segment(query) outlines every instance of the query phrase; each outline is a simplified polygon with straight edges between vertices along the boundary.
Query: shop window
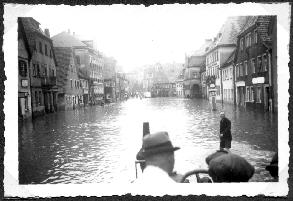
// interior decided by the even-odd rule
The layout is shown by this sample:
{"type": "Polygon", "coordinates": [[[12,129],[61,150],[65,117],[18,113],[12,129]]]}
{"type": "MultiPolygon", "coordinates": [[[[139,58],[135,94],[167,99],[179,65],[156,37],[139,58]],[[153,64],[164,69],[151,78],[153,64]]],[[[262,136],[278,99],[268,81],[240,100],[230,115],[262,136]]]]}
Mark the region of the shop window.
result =
{"type": "Polygon", "coordinates": [[[250,101],[250,87],[246,87],[246,102],[250,101]]]}
{"type": "Polygon", "coordinates": [[[250,88],[251,95],[250,96],[250,101],[253,102],[254,102],[254,89],[252,85],[250,88]]]}
{"type": "Polygon", "coordinates": [[[257,88],[256,95],[256,101],[257,103],[261,103],[261,87],[257,87],[256,90],[257,88]]]}
{"type": "Polygon", "coordinates": [[[19,68],[19,75],[23,77],[26,77],[27,75],[27,63],[25,61],[19,60],[19,64],[18,62],[19,68]]]}
{"type": "Polygon", "coordinates": [[[28,107],[28,96],[25,97],[25,102],[24,107],[25,105],[25,110],[26,110],[30,109],[28,107]]]}

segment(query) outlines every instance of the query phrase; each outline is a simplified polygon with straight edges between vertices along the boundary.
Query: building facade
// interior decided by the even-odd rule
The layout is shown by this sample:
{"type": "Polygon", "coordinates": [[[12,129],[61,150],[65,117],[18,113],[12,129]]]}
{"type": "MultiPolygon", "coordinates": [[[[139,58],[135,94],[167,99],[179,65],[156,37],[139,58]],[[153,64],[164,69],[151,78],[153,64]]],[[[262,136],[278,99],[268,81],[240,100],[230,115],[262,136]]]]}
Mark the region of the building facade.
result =
{"type": "Polygon", "coordinates": [[[30,118],[32,114],[31,95],[30,82],[31,60],[31,56],[27,39],[25,35],[24,29],[20,21],[18,24],[18,115],[19,119],[26,119],[30,118]]]}
{"type": "Polygon", "coordinates": [[[39,26],[39,23],[31,17],[24,17],[19,19],[24,28],[25,34],[28,40],[32,57],[32,69],[30,72],[31,96],[32,98],[32,115],[37,116],[44,113],[53,112],[57,110],[57,93],[58,91],[56,79],[56,61],[54,53],[52,40],[50,38],[49,31],[47,28],[44,33],[39,26]]]}
{"type": "MultiPolygon", "coordinates": [[[[213,81],[215,83],[208,83],[215,85],[216,91],[216,101],[223,101],[222,75],[220,72],[222,66],[236,49],[237,36],[248,21],[248,17],[244,16],[239,16],[237,17],[229,17],[223,25],[220,30],[216,37],[215,37],[206,54],[206,80],[213,81]]],[[[207,90],[208,92],[211,86],[207,85],[207,90]]],[[[207,93],[208,98],[210,93],[207,93]]]]}
{"type": "Polygon", "coordinates": [[[250,18],[249,22],[238,36],[237,57],[235,58],[236,98],[237,105],[262,109],[266,111],[272,111],[274,107],[273,104],[274,88],[272,79],[274,70],[277,66],[272,65],[272,42],[277,39],[272,35],[270,35],[270,26],[275,18],[272,16],[254,16],[250,18]]]}
{"type": "Polygon", "coordinates": [[[234,72],[234,61],[235,53],[234,51],[231,55],[223,65],[221,66],[220,71],[221,76],[222,80],[222,84],[221,89],[222,87],[222,93],[221,91],[222,96],[221,98],[225,104],[226,103],[234,104],[234,72]]]}
{"type": "Polygon", "coordinates": [[[57,68],[57,84],[59,89],[58,98],[58,107],[62,110],[68,110],[77,108],[84,105],[83,100],[83,96],[82,83],[78,75],[78,67],[75,63],[74,51],[72,47],[59,47],[57,43],[54,49],[58,65],[57,68]]]}

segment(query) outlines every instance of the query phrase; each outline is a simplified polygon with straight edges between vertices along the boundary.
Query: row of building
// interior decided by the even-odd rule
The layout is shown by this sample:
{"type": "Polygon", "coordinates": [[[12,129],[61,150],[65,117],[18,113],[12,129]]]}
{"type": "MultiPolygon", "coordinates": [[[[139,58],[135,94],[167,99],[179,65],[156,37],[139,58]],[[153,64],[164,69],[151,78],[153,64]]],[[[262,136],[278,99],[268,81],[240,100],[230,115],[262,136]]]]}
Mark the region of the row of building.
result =
{"type": "Polygon", "coordinates": [[[177,76],[181,71],[183,67],[183,64],[177,63],[173,62],[175,63],[168,63],[164,64],[158,63],[145,67],[142,72],[143,72],[143,91],[148,92],[150,92],[152,98],[153,97],[169,97],[176,96],[176,84],[175,82],[177,78],[177,76]]]}
{"type": "Polygon", "coordinates": [[[229,17],[223,25],[216,37],[205,41],[201,48],[189,56],[185,56],[185,63],[182,71],[177,78],[176,83],[176,90],[177,96],[187,97],[188,98],[201,97],[209,99],[211,96],[211,89],[216,91],[216,101],[224,103],[230,103],[246,107],[260,108],[267,111],[277,111],[278,106],[277,79],[277,29],[276,16],[240,16],[236,17],[229,17]]]}
{"type": "Polygon", "coordinates": [[[69,31],[60,33],[50,38],[49,29],[41,30],[39,22],[30,17],[22,17],[18,19],[18,97],[19,117],[23,119],[61,110],[66,110],[88,105],[102,104],[123,99],[127,90],[128,82],[125,77],[125,74],[116,70],[116,60],[111,57],[107,57],[96,49],[92,40],[81,40],[73,33],[69,31]]]}

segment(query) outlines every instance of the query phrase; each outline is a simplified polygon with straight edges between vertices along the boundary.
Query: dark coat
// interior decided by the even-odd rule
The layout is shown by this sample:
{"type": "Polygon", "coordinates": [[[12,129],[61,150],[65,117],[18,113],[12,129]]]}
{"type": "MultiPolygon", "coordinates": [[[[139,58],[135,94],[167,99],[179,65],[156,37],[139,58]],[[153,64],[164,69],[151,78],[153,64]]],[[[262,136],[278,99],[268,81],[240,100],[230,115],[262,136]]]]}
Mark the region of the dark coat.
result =
{"type": "Polygon", "coordinates": [[[225,117],[221,119],[220,124],[220,133],[223,134],[223,138],[225,139],[232,140],[231,129],[231,121],[227,118],[225,117]]]}

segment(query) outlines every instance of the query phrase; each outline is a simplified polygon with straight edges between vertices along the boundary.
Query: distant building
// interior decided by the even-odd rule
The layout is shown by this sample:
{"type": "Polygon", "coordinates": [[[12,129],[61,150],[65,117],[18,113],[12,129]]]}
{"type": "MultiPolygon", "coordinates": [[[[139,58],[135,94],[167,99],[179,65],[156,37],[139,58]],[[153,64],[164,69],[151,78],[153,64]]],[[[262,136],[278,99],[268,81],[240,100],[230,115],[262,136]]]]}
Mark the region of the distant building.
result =
{"type": "Polygon", "coordinates": [[[29,44],[25,34],[23,24],[22,25],[20,18],[18,21],[18,114],[20,119],[25,119],[30,118],[32,114],[31,95],[30,82],[31,60],[31,53],[29,49],[29,44]]]}
{"type": "MultiPolygon", "coordinates": [[[[216,37],[214,38],[213,42],[206,53],[206,76],[208,81],[213,80],[216,88],[216,100],[219,101],[223,100],[221,79],[220,68],[231,55],[236,48],[237,37],[238,33],[242,30],[243,26],[247,23],[248,17],[244,16],[240,16],[236,17],[229,17],[223,25],[220,30],[216,37]]],[[[209,91],[210,85],[210,81],[207,85],[207,91],[209,91]]],[[[209,93],[207,93],[207,94],[209,98],[209,93]]]]}
{"type": "Polygon", "coordinates": [[[276,18],[272,16],[251,16],[248,22],[241,32],[238,36],[237,48],[235,62],[236,65],[235,69],[236,85],[236,104],[243,106],[263,109],[266,111],[274,109],[273,101],[276,94],[274,84],[273,77],[276,76],[276,49],[273,49],[273,41],[276,41],[276,34],[270,26],[274,26],[276,18]],[[273,62],[273,57],[274,59],[274,65],[273,62]]]}
{"type": "Polygon", "coordinates": [[[79,66],[75,59],[75,48],[81,46],[85,47],[86,45],[81,42],[68,32],[62,32],[52,37],[56,57],[58,65],[57,68],[57,82],[59,90],[58,99],[58,107],[63,110],[74,109],[78,107],[82,106],[88,102],[84,100],[84,91],[82,85],[83,84],[79,76],[79,66]]]}
{"type": "Polygon", "coordinates": [[[43,32],[40,27],[38,22],[34,19],[30,17],[22,17],[18,20],[24,28],[25,35],[28,40],[29,47],[32,57],[32,69],[30,73],[31,94],[32,98],[32,115],[35,116],[42,114],[56,111],[57,107],[57,94],[58,90],[56,80],[56,61],[53,48],[52,40],[50,39],[49,30],[47,29],[43,32]]]}
{"type": "Polygon", "coordinates": [[[62,32],[52,37],[54,41],[62,46],[64,44],[73,48],[73,52],[75,57],[75,63],[78,67],[78,75],[80,75],[83,80],[81,83],[88,84],[88,89],[85,88],[85,86],[82,86],[84,92],[83,95],[83,104],[97,104],[103,101],[104,94],[103,73],[103,58],[101,54],[93,47],[93,41],[90,40],[81,42],[74,34],[71,34],[69,30],[68,32],[62,32]]]}
{"type": "Polygon", "coordinates": [[[54,43],[54,49],[58,65],[57,68],[57,82],[59,90],[58,97],[58,107],[63,110],[74,109],[78,107],[83,106],[83,93],[81,80],[79,79],[78,72],[78,66],[74,63],[75,58],[74,55],[73,48],[69,47],[61,47],[54,43]]]}
{"type": "Polygon", "coordinates": [[[184,71],[182,70],[180,74],[179,73],[178,77],[175,82],[176,86],[176,96],[179,97],[183,98],[184,96],[184,90],[183,86],[184,82],[184,71]]]}
{"type": "Polygon", "coordinates": [[[205,54],[207,51],[212,42],[212,40],[207,39],[201,47],[190,56],[186,56],[185,58],[185,62],[184,69],[185,67],[184,82],[184,91],[185,97],[189,98],[202,97],[202,93],[205,93],[202,91],[201,72],[203,68],[205,68],[206,63],[205,62],[205,54]]]}
{"type": "Polygon", "coordinates": [[[116,100],[115,83],[116,85],[116,61],[114,58],[110,57],[104,57],[104,66],[103,70],[104,86],[104,94],[105,102],[112,102],[116,100]]]}

